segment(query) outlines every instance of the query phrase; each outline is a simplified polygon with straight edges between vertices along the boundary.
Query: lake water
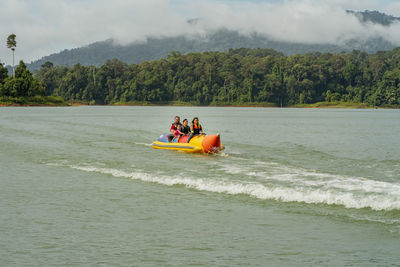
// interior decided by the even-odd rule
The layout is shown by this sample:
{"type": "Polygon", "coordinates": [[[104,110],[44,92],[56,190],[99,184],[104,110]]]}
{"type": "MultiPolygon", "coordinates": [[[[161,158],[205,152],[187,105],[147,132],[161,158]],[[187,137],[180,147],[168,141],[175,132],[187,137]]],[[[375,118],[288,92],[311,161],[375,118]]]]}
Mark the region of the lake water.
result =
{"type": "Polygon", "coordinates": [[[167,107],[4,107],[0,108],[0,266],[311,266],[398,266],[400,262],[400,110],[296,109],[256,108],[167,107]],[[220,133],[227,150],[217,155],[196,155],[164,150],[152,150],[151,143],[162,133],[167,132],[175,115],[190,119],[198,115],[206,133],[220,133]]]}

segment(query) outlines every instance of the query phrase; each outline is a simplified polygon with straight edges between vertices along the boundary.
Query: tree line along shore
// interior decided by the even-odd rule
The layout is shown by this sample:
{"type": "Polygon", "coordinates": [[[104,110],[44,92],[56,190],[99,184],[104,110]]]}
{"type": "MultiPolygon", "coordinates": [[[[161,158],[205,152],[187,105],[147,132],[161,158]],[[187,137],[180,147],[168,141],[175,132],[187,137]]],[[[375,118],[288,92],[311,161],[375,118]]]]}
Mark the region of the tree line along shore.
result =
{"type": "Polygon", "coordinates": [[[252,49],[243,48],[220,52],[191,53],[184,55],[173,51],[164,59],[129,65],[115,59],[109,61],[99,67],[77,64],[71,67],[63,66],[54,66],[51,62],[47,62],[34,74],[28,70],[25,64],[21,60],[15,71],[15,77],[8,76],[8,70],[0,63],[0,105],[67,105],[73,103],[93,105],[183,105],[293,107],[349,107],[358,108],[379,107],[400,108],[400,48],[369,54],[358,51],[347,53],[310,53],[302,55],[285,56],[281,53],[270,49],[252,49]]]}

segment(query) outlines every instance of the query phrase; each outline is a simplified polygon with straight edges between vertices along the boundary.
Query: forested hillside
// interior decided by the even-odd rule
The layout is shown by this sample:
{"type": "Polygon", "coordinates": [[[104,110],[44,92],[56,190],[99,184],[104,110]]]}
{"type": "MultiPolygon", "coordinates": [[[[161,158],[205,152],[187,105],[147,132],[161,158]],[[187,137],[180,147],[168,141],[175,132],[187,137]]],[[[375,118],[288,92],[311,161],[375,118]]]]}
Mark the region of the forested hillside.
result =
{"type": "Polygon", "coordinates": [[[287,57],[281,53],[270,49],[232,49],[227,52],[213,52],[181,54],[173,51],[164,59],[128,65],[116,59],[108,61],[99,68],[77,64],[70,68],[63,66],[55,66],[49,62],[43,65],[37,75],[46,87],[46,94],[61,96],[67,101],[95,104],[107,104],[121,102],[171,103],[172,101],[185,102],[201,105],[217,105],[267,103],[277,106],[288,106],[298,104],[307,104],[322,101],[338,101],[364,103],[374,106],[400,105],[400,47],[390,51],[373,54],[357,51],[348,54],[312,53],[287,57]]]}
{"type": "Polygon", "coordinates": [[[353,14],[362,22],[370,22],[387,26],[391,24],[396,22],[400,22],[400,18],[389,15],[376,11],[370,11],[366,10],[363,12],[356,12],[348,10],[347,12],[353,14]]]}
{"type": "MultiPolygon", "coordinates": [[[[48,60],[55,65],[61,65],[72,66],[76,64],[102,66],[107,60],[115,58],[128,64],[138,64],[144,61],[149,61],[163,58],[167,56],[170,51],[178,51],[183,54],[194,52],[217,51],[227,51],[232,48],[268,48],[279,51],[288,56],[296,54],[304,54],[313,52],[330,53],[350,52],[353,50],[358,50],[373,53],[383,50],[390,50],[395,47],[390,41],[378,36],[365,39],[352,39],[346,40],[342,45],[332,44],[310,44],[280,41],[272,39],[264,35],[254,33],[246,35],[240,34],[238,32],[224,29],[220,29],[216,31],[211,31],[204,36],[184,36],[184,35],[172,37],[149,37],[145,43],[135,43],[123,46],[116,44],[112,39],[94,43],[87,46],[64,51],[44,57],[28,65],[28,69],[37,70],[48,60]]],[[[387,26],[400,20],[400,18],[393,17],[376,11],[372,11],[356,12],[348,11],[359,19],[361,23],[373,23],[387,26]]]]}

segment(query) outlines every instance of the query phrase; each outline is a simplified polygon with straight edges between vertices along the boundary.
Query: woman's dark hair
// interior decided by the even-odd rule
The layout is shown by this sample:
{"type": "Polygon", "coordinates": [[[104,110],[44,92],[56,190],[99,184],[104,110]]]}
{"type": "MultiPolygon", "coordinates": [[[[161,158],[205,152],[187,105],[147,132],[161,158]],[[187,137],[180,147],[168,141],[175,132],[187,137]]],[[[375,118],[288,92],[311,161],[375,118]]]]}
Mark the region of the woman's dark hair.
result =
{"type": "Polygon", "coordinates": [[[196,119],[199,120],[198,117],[194,117],[192,121],[193,124],[196,119]]]}
{"type": "Polygon", "coordinates": [[[185,121],[189,121],[185,118],[183,121],[184,124],[185,121]]]}

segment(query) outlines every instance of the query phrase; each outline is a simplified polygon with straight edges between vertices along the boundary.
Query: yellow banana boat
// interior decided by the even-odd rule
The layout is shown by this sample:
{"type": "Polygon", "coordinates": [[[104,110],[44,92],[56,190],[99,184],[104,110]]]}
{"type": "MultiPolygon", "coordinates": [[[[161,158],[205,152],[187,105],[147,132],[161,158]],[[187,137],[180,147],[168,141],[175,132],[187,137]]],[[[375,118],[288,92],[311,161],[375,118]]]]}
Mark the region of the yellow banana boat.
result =
{"type": "Polygon", "coordinates": [[[220,137],[219,133],[214,135],[199,135],[192,137],[189,143],[187,144],[188,136],[183,136],[178,139],[180,140],[174,140],[173,142],[169,142],[168,135],[161,135],[157,140],[152,143],[152,147],[155,149],[165,149],[176,150],[193,153],[216,153],[224,148],[220,141],[220,137]]]}

